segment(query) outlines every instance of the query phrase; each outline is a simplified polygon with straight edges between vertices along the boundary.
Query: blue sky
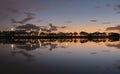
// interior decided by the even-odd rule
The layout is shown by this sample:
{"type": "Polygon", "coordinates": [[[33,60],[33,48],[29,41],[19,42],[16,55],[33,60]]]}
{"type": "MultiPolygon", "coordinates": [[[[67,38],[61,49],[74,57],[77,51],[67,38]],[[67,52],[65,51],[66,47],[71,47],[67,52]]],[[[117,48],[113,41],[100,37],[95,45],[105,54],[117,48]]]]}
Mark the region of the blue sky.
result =
{"type": "MultiPolygon", "coordinates": [[[[2,9],[4,10],[6,8],[16,9],[21,11],[23,12],[27,12],[34,13],[36,18],[26,23],[32,23],[38,25],[47,25],[48,23],[52,23],[59,26],[60,25],[66,25],[70,27],[68,28],[76,28],[77,30],[81,29],[82,30],[88,30],[88,31],[92,29],[93,28],[97,31],[99,29],[103,29],[103,31],[106,27],[119,25],[120,14],[117,14],[117,12],[120,12],[120,8],[116,5],[120,5],[120,0],[1,0],[0,4],[2,4],[0,6],[4,7],[2,9]],[[96,22],[93,22],[89,20],[96,20],[96,22]],[[102,23],[109,22],[109,24],[104,24],[102,23]],[[19,1],[21,2],[16,2],[19,1]],[[11,3],[8,3],[9,2],[11,3]]],[[[4,24],[6,26],[9,24],[7,23],[12,24],[9,19],[14,18],[14,19],[19,20],[23,19],[26,16],[22,13],[16,13],[18,14],[10,13],[6,13],[9,15],[13,15],[8,18],[5,19],[1,22],[5,21],[4,24]],[[8,23],[5,22],[9,21],[8,22],[8,23]]]]}

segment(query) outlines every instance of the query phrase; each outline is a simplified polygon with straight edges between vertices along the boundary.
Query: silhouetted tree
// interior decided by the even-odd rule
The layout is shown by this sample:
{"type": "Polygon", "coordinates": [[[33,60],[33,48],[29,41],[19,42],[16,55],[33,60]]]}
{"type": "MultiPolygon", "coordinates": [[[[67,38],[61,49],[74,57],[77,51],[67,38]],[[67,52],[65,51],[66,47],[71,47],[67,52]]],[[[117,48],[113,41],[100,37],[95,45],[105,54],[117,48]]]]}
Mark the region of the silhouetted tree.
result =
{"type": "Polygon", "coordinates": [[[80,31],[80,36],[88,36],[88,33],[83,31],[81,33],[80,31]]]}
{"type": "Polygon", "coordinates": [[[75,37],[76,36],[79,34],[76,32],[73,33],[75,37]]]}
{"type": "Polygon", "coordinates": [[[42,33],[41,31],[40,36],[45,36],[46,35],[43,31],[42,33]]]}
{"type": "Polygon", "coordinates": [[[118,33],[114,33],[112,32],[107,35],[110,37],[115,37],[113,38],[117,37],[120,37],[120,35],[118,33]]]}
{"type": "Polygon", "coordinates": [[[73,33],[71,32],[70,31],[69,36],[73,36],[73,33]]]}
{"type": "Polygon", "coordinates": [[[58,36],[62,36],[62,37],[66,35],[62,32],[60,32],[56,35],[58,36]]]}

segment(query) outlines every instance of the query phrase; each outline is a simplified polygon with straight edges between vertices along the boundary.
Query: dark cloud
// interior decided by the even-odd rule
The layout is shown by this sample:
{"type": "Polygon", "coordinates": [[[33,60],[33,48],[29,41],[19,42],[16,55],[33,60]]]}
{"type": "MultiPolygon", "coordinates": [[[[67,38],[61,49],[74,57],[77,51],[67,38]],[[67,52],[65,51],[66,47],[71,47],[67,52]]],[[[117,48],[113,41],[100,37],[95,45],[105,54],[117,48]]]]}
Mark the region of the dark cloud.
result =
{"type": "Polygon", "coordinates": [[[38,26],[41,28],[49,28],[46,26],[38,26]]]}
{"type": "Polygon", "coordinates": [[[99,9],[100,8],[102,7],[100,6],[95,6],[95,8],[99,9]]]}
{"type": "Polygon", "coordinates": [[[66,28],[68,26],[55,26],[51,24],[49,24],[51,30],[58,30],[58,28],[66,28]]]}
{"type": "Polygon", "coordinates": [[[120,14],[120,11],[115,12],[118,14],[120,14]]]}
{"type": "Polygon", "coordinates": [[[101,24],[112,24],[109,22],[104,22],[101,24]]]}
{"type": "Polygon", "coordinates": [[[115,27],[108,27],[107,26],[106,31],[114,30],[116,30],[120,31],[120,25],[119,25],[115,27]]]}
{"type": "Polygon", "coordinates": [[[99,9],[102,8],[102,9],[107,7],[108,8],[114,9],[113,10],[117,13],[115,14],[120,14],[120,4],[112,5],[114,4],[106,4],[102,6],[96,6],[95,8],[99,9]]]}
{"type": "Polygon", "coordinates": [[[14,13],[21,13],[23,11],[13,8],[6,8],[9,12],[14,13]]]}
{"type": "Polygon", "coordinates": [[[120,10],[120,4],[116,5],[115,4],[115,8],[119,10],[120,10]]]}
{"type": "Polygon", "coordinates": [[[72,21],[66,21],[63,23],[72,23],[72,21]]]}
{"type": "Polygon", "coordinates": [[[95,6],[95,8],[100,9],[101,8],[108,7],[112,7],[112,5],[110,4],[106,4],[102,6],[95,6]]]}
{"type": "Polygon", "coordinates": [[[28,24],[24,25],[16,27],[16,29],[23,29],[27,30],[34,29],[39,29],[40,27],[33,24],[28,24]]]}
{"type": "Polygon", "coordinates": [[[118,4],[114,6],[114,11],[115,9],[116,14],[120,14],[120,4],[118,4]]]}
{"type": "MultiPolygon", "coordinates": [[[[8,24],[10,24],[10,20],[9,19],[19,16],[13,13],[17,13],[21,11],[17,9],[21,6],[21,4],[19,4],[20,2],[19,1],[21,1],[21,0],[0,0],[0,20],[1,20],[0,25],[3,25],[3,24],[6,25],[6,28],[8,24]],[[18,2],[17,1],[18,1],[18,2]]],[[[2,29],[1,27],[0,29],[2,29]]]]}
{"type": "Polygon", "coordinates": [[[44,28],[40,28],[42,32],[43,31],[50,32],[54,30],[44,28]]]}
{"type": "Polygon", "coordinates": [[[62,29],[66,28],[66,26],[55,26],[51,24],[49,24],[49,26],[50,28],[46,27],[48,26],[40,26],[41,31],[51,32],[54,31],[59,31],[57,30],[61,28],[62,29]]]}
{"type": "Polygon", "coordinates": [[[95,55],[93,54],[97,54],[97,52],[91,52],[90,54],[95,55]]]}
{"type": "Polygon", "coordinates": [[[16,21],[15,19],[11,19],[12,23],[18,23],[23,24],[35,18],[31,17],[26,17],[28,18],[24,18],[24,19],[20,21],[16,21]]]}
{"type": "Polygon", "coordinates": [[[16,21],[15,19],[11,19],[11,22],[14,23],[18,23],[23,24],[35,18],[36,17],[32,17],[36,15],[33,13],[27,12],[23,13],[26,14],[26,18],[25,18],[20,21],[16,21]]]}
{"type": "Polygon", "coordinates": [[[25,12],[23,13],[27,15],[27,17],[32,17],[36,15],[36,14],[29,12],[25,12]]]}
{"type": "MultiPolygon", "coordinates": [[[[20,22],[25,23],[27,20],[27,22],[35,18],[30,16],[35,16],[35,14],[31,13],[33,14],[27,12],[42,10],[46,10],[50,8],[52,6],[48,4],[48,5],[41,4],[39,5],[33,5],[32,2],[36,2],[38,0],[0,0],[0,20],[1,20],[0,24],[6,24],[6,25],[10,23],[10,19],[12,18],[17,18],[18,17],[22,15],[23,15],[23,13],[27,15],[28,17],[25,18],[20,21],[18,21],[16,22],[20,22]]],[[[15,19],[14,19],[15,22],[17,20],[15,19]]],[[[12,21],[14,20],[13,19],[12,20],[12,21]]]]}
{"type": "Polygon", "coordinates": [[[35,22],[43,22],[45,20],[38,20],[35,22]]]}
{"type": "Polygon", "coordinates": [[[62,26],[59,28],[63,28],[63,29],[68,27],[66,26],[62,26]]]}
{"type": "Polygon", "coordinates": [[[97,20],[89,20],[92,22],[97,22],[97,20]]]}
{"type": "Polygon", "coordinates": [[[58,29],[62,28],[66,28],[66,26],[55,26],[51,24],[49,24],[50,29],[49,27],[48,29],[48,26],[37,26],[33,24],[25,24],[27,25],[17,26],[16,29],[23,29],[27,30],[34,29],[43,31],[47,32],[58,31],[58,29]]]}

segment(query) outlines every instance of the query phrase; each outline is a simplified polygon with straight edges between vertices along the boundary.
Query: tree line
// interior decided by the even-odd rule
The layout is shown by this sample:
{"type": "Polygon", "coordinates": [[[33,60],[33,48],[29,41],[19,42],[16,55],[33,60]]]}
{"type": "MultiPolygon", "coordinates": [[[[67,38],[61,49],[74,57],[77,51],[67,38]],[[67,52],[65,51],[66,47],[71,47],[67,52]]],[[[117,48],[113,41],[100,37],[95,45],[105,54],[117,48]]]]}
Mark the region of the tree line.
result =
{"type": "Polygon", "coordinates": [[[48,32],[42,32],[32,31],[28,32],[24,31],[0,31],[0,37],[54,37],[52,38],[57,37],[120,37],[120,34],[118,33],[112,32],[108,33],[104,32],[96,32],[90,33],[82,31],[78,33],[79,32],[60,32],[56,33],[48,32]]]}

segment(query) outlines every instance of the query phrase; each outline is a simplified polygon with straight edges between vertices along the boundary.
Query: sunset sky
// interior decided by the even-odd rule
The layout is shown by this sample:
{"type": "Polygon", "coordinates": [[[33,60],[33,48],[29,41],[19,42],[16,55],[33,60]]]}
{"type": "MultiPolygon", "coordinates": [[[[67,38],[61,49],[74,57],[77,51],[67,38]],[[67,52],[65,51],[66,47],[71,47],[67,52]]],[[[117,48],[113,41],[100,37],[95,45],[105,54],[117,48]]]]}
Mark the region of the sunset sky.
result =
{"type": "Polygon", "coordinates": [[[29,23],[34,24],[38,26],[46,25],[46,26],[50,23],[57,26],[67,26],[67,29],[63,30],[66,31],[78,31],[76,32],[83,31],[91,32],[96,31],[103,31],[108,27],[115,27],[120,25],[120,0],[0,0],[0,29],[3,30],[7,30],[11,28],[12,27],[23,25],[29,23]],[[11,19],[15,19],[15,20],[19,21],[25,18],[26,18],[25,12],[26,13],[32,13],[29,15],[31,15],[35,18],[33,19],[32,19],[23,24],[13,23],[12,24],[11,19]]]}

